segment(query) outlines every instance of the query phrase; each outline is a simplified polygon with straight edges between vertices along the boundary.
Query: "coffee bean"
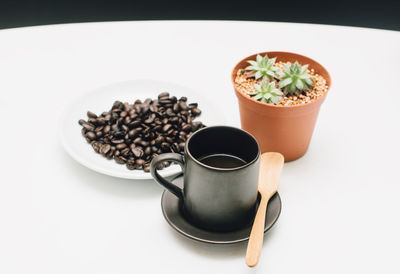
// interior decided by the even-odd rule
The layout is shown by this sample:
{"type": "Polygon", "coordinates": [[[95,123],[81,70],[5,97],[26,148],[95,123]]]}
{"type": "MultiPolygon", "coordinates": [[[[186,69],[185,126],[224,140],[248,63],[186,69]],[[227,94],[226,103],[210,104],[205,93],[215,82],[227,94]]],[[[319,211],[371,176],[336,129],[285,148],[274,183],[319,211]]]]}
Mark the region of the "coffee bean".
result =
{"type": "Polygon", "coordinates": [[[142,169],[146,172],[150,172],[150,166],[146,166],[142,169]]]}
{"type": "Polygon", "coordinates": [[[150,155],[152,151],[151,150],[151,146],[150,148],[149,146],[145,148],[144,153],[146,155],[150,155]]]}
{"type": "Polygon", "coordinates": [[[142,114],[146,114],[149,110],[149,106],[147,105],[142,105],[141,112],[142,114]]]}
{"type": "Polygon", "coordinates": [[[134,162],[138,165],[142,165],[145,164],[145,161],[142,159],[138,159],[134,162]]]}
{"type": "MultiPolygon", "coordinates": [[[[128,169],[143,169],[149,172],[150,161],[159,154],[165,152],[174,152],[183,154],[186,139],[195,131],[205,126],[200,122],[192,120],[202,112],[198,109],[197,103],[188,103],[186,97],[182,97],[178,99],[167,92],[162,92],[155,101],[147,97],[145,101],[137,100],[132,104],[127,102],[115,101],[109,111],[105,111],[98,115],[89,111],[87,113],[88,120],[81,119],[78,121],[82,128],[81,132],[87,142],[91,144],[95,152],[102,154],[109,159],[114,158],[117,163],[126,164],[128,169]]],[[[165,163],[160,166],[168,166],[170,163],[165,163]]]]}
{"type": "Polygon", "coordinates": [[[174,143],[171,147],[174,152],[177,153],[180,151],[180,148],[178,144],[176,143],[174,143]]]}
{"type": "Polygon", "coordinates": [[[91,144],[92,144],[92,146],[95,151],[95,152],[99,153],[101,146],[102,145],[98,142],[93,141],[91,144]]]}
{"type": "Polygon", "coordinates": [[[130,124],[132,120],[130,116],[126,116],[123,121],[123,122],[125,125],[129,125],[130,124]]]}
{"type": "Polygon", "coordinates": [[[170,122],[174,124],[178,124],[179,123],[179,119],[176,115],[174,118],[173,116],[170,120],[170,122]]]}
{"type": "Polygon", "coordinates": [[[164,131],[162,132],[166,132],[171,129],[172,125],[170,124],[166,124],[167,125],[164,125],[162,130],[164,131]]]}
{"type": "Polygon", "coordinates": [[[88,123],[90,123],[94,125],[97,124],[97,119],[93,118],[89,118],[88,121],[88,123]]]}
{"type": "Polygon", "coordinates": [[[122,157],[119,156],[117,157],[114,156],[115,161],[119,164],[124,164],[125,162],[122,157]]]}
{"type": "Polygon", "coordinates": [[[140,144],[141,146],[146,147],[149,145],[149,142],[145,141],[141,141],[140,144]]]}
{"type": "Polygon", "coordinates": [[[169,93],[167,92],[163,92],[158,95],[159,100],[161,98],[166,98],[164,97],[168,98],[169,97],[169,93]]]}
{"type": "Polygon", "coordinates": [[[140,137],[138,137],[134,139],[133,142],[135,144],[139,144],[142,140],[142,138],[140,137]]]}
{"type": "Polygon", "coordinates": [[[182,130],[186,132],[191,130],[192,126],[189,124],[184,124],[186,125],[182,126],[182,130]]]}
{"type": "Polygon", "coordinates": [[[129,124],[129,127],[134,128],[138,127],[141,123],[141,121],[137,120],[134,121],[129,124]]]}
{"type": "Polygon", "coordinates": [[[124,130],[126,133],[129,129],[128,126],[124,125],[121,126],[122,130],[124,130]]]}
{"type": "Polygon", "coordinates": [[[118,132],[119,130],[119,128],[117,124],[113,124],[111,127],[111,130],[114,132],[118,132]]]}
{"type": "Polygon", "coordinates": [[[161,147],[162,151],[166,152],[167,151],[169,150],[170,145],[168,143],[164,142],[162,144],[161,142],[161,147]]]}
{"type": "Polygon", "coordinates": [[[119,101],[115,101],[112,107],[112,109],[121,108],[123,105],[123,103],[119,101]]]}
{"type": "Polygon", "coordinates": [[[146,135],[150,132],[150,128],[148,127],[146,128],[145,128],[142,130],[142,134],[145,135],[146,135]]]}
{"type": "Polygon", "coordinates": [[[158,111],[158,107],[154,105],[151,105],[149,108],[150,111],[153,112],[153,113],[158,111]]]}
{"type": "Polygon", "coordinates": [[[113,157],[113,153],[111,150],[105,155],[107,159],[112,159],[113,157]]]}
{"type": "Polygon", "coordinates": [[[100,151],[101,154],[105,154],[109,152],[111,148],[112,147],[108,144],[101,146],[100,151]]]}
{"type": "Polygon", "coordinates": [[[116,149],[120,150],[125,148],[128,146],[124,143],[121,143],[116,145],[116,149]]]}
{"type": "Polygon", "coordinates": [[[143,150],[142,150],[139,148],[136,147],[131,150],[135,157],[140,158],[143,154],[143,150]]]}
{"type": "Polygon", "coordinates": [[[194,116],[199,116],[201,114],[201,110],[200,110],[197,108],[193,108],[191,111],[194,116]]]}
{"type": "Polygon", "coordinates": [[[104,125],[108,122],[103,118],[98,118],[97,120],[96,118],[96,123],[99,125],[104,125]]]}
{"type": "Polygon", "coordinates": [[[187,104],[185,103],[187,102],[181,101],[180,100],[179,105],[180,109],[183,110],[187,110],[188,108],[187,104]]]}
{"type": "Polygon", "coordinates": [[[138,135],[136,134],[140,133],[136,130],[135,129],[131,130],[128,132],[129,137],[132,138],[136,136],[138,135]]]}
{"type": "Polygon", "coordinates": [[[82,125],[83,127],[89,131],[93,131],[95,129],[94,125],[86,122],[85,121],[82,125]]]}
{"type": "Polygon", "coordinates": [[[162,130],[162,126],[160,125],[156,125],[155,127],[154,125],[153,132],[158,132],[162,130]]]}
{"type": "Polygon", "coordinates": [[[150,116],[145,120],[144,121],[145,124],[149,124],[153,123],[154,120],[156,116],[154,114],[150,116]]]}
{"type": "Polygon", "coordinates": [[[122,139],[113,139],[115,140],[111,140],[111,143],[115,144],[119,144],[124,143],[124,140],[122,139]]]}
{"type": "Polygon", "coordinates": [[[163,98],[159,100],[159,103],[162,105],[166,106],[167,104],[171,104],[172,101],[169,99],[165,99],[163,98]]]}
{"type": "Polygon", "coordinates": [[[198,121],[194,122],[192,124],[192,131],[195,131],[202,127],[202,123],[198,121]]]}
{"type": "Polygon", "coordinates": [[[111,129],[110,125],[106,125],[103,130],[104,134],[107,134],[111,129]]]}
{"type": "Polygon", "coordinates": [[[119,132],[115,132],[114,135],[115,139],[121,139],[125,137],[125,133],[122,131],[117,131],[119,132]]]}
{"type": "Polygon", "coordinates": [[[172,117],[176,116],[176,113],[172,110],[174,109],[168,108],[165,113],[170,117],[172,117]]]}
{"type": "Polygon", "coordinates": [[[92,140],[96,138],[96,134],[94,132],[90,131],[86,133],[86,135],[89,139],[93,139],[92,140]]]}

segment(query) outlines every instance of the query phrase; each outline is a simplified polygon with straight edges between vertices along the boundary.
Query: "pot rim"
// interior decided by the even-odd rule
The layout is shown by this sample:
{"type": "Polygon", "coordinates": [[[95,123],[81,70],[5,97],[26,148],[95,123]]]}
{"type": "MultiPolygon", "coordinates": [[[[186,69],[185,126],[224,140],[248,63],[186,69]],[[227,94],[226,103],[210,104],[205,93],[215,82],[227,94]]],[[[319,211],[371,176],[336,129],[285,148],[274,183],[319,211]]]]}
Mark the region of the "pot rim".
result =
{"type": "Polygon", "coordinates": [[[261,52],[254,54],[248,56],[240,60],[234,67],[231,73],[231,80],[236,94],[239,99],[243,99],[252,102],[261,107],[269,107],[279,109],[286,109],[303,108],[314,104],[318,102],[322,102],[328,93],[332,85],[331,77],[327,69],[318,62],[311,58],[303,55],[291,52],[279,51],[268,51],[266,52],[261,52]],[[302,104],[296,105],[277,105],[264,103],[256,100],[249,96],[247,96],[241,92],[237,90],[235,82],[236,74],[238,70],[242,68],[240,65],[243,61],[254,59],[258,55],[268,55],[270,58],[270,55],[277,58],[279,62],[279,56],[274,55],[285,55],[298,56],[307,59],[311,62],[308,64],[310,68],[316,69],[312,66],[312,62],[316,65],[321,67],[325,72],[327,76],[325,80],[326,80],[328,84],[328,88],[326,92],[321,96],[309,103],[302,104]]]}

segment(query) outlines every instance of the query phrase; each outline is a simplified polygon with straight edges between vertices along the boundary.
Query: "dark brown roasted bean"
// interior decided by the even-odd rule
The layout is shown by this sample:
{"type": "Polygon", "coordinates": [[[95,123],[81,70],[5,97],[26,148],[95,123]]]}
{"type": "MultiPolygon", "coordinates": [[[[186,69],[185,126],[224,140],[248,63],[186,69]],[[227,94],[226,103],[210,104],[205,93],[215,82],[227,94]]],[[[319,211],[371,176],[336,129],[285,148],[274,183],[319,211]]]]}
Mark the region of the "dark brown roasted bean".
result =
{"type": "Polygon", "coordinates": [[[172,125],[170,124],[165,124],[162,130],[164,131],[162,132],[166,132],[171,129],[172,125]]]}
{"type": "Polygon", "coordinates": [[[120,150],[125,148],[128,146],[124,143],[121,143],[116,145],[116,149],[120,150]]]}
{"type": "Polygon", "coordinates": [[[119,164],[124,164],[125,162],[122,157],[119,156],[117,157],[114,156],[115,161],[119,164]]]}
{"type": "Polygon", "coordinates": [[[90,131],[86,133],[86,136],[90,139],[92,140],[96,138],[96,134],[94,132],[90,131]]]}
{"type": "Polygon", "coordinates": [[[111,143],[115,144],[119,144],[124,143],[124,139],[114,139],[110,141],[112,142],[111,143]]]}
{"type": "Polygon", "coordinates": [[[201,114],[201,110],[197,108],[195,108],[191,110],[192,114],[195,116],[199,116],[201,114]]]}
{"type": "MultiPolygon", "coordinates": [[[[149,170],[150,162],[156,155],[166,152],[173,152],[183,154],[186,139],[194,132],[205,126],[200,122],[193,120],[202,113],[196,103],[189,103],[187,97],[182,97],[178,99],[167,92],[163,92],[154,100],[148,98],[143,102],[138,99],[132,104],[127,102],[115,101],[110,110],[103,112],[99,115],[89,111],[87,113],[88,121],[82,119],[78,121],[82,128],[81,132],[87,142],[91,144],[95,152],[102,154],[109,159],[114,158],[117,163],[126,164],[128,169],[144,169],[147,173],[149,170]]],[[[169,165],[169,163],[164,163],[159,166],[161,168],[169,165]]]]}
{"type": "Polygon", "coordinates": [[[162,151],[166,152],[167,151],[169,150],[170,144],[169,144],[165,142],[163,142],[162,144],[161,142],[161,147],[162,151]]]}
{"type": "Polygon", "coordinates": [[[131,150],[135,157],[139,158],[142,157],[143,153],[143,150],[139,148],[136,147],[131,150]]]}
{"type": "Polygon", "coordinates": [[[85,122],[82,124],[83,127],[89,131],[93,131],[95,128],[96,127],[92,124],[85,122]]]}

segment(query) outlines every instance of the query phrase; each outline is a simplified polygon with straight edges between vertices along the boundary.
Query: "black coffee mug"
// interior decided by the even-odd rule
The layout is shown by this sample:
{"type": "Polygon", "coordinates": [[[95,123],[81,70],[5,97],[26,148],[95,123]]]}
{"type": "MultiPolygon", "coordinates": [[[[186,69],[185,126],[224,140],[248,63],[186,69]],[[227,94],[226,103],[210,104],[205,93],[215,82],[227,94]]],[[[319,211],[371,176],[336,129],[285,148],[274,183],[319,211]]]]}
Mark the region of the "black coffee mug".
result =
{"type": "Polygon", "coordinates": [[[167,153],[156,156],[151,162],[150,171],[155,180],[178,197],[181,201],[183,213],[191,222],[205,229],[217,231],[232,231],[249,224],[255,213],[255,207],[257,199],[257,193],[260,151],[256,139],[247,132],[237,128],[225,126],[213,126],[201,129],[192,134],[185,143],[184,156],[176,153],[167,153]],[[181,166],[184,176],[183,190],[158,174],[156,166],[165,161],[171,161],[177,163],[181,166]]]}

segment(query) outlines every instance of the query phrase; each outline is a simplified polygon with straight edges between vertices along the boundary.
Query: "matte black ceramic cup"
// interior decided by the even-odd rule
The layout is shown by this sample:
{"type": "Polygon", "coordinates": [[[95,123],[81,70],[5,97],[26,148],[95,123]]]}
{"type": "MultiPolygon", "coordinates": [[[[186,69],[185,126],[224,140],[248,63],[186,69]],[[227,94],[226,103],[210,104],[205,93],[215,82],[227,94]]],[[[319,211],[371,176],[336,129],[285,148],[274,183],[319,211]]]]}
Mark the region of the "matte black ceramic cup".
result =
{"type": "Polygon", "coordinates": [[[176,153],[167,153],[159,155],[152,160],[150,168],[151,173],[155,180],[175,195],[181,200],[182,208],[185,217],[197,226],[210,230],[219,231],[232,231],[249,224],[255,213],[255,207],[257,199],[257,186],[260,152],[258,144],[255,138],[247,132],[237,128],[224,126],[204,127],[191,135],[186,142],[184,156],[176,153]],[[156,166],[165,161],[177,162],[181,166],[184,176],[183,190],[158,174],[156,166]],[[207,165],[203,160],[211,155],[229,155],[242,161],[233,167],[226,167],[225,158],[211,158],[215,161],[207,165]]]}

